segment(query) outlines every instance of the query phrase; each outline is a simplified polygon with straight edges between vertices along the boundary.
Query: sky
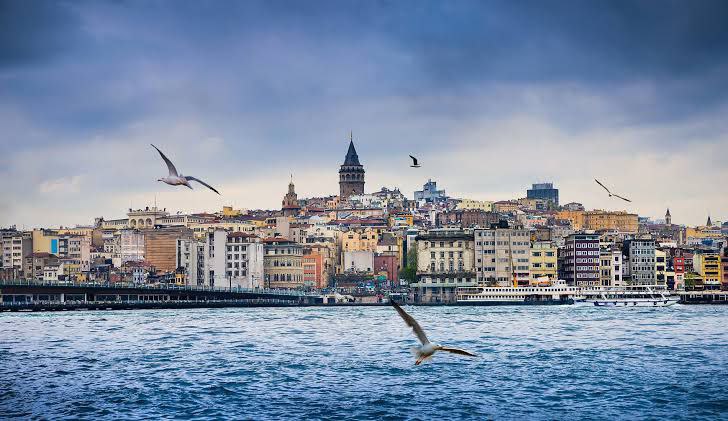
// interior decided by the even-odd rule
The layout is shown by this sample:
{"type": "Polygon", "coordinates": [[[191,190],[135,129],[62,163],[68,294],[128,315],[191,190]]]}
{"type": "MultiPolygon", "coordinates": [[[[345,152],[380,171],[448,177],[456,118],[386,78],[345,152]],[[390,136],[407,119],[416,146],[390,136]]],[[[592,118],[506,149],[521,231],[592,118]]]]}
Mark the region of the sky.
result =
{"type": "Polygon", "coordinates": [[[702,225],[710,214],[714,220],[728,221],[728,1],[690,1],[404,1],[46,1],[0,0],[0,176],[4,180],[0,204],[0,226],[47,227],[92,223],[94,217],[122,218],[129,207],[139,208],[155,203],[174,212],[215,211],[222,207],[279,209],[292,173],[299,198],[338,194],[338,168],[345,156],[350,130],[366,174],[366,191],[398,187],[410,198],[430,177],[451,196],[492,201],[523,197],[531,183],[551,181],[560,189],[561,203],[576,201],[591,209],[623,210],[661,219],[669,206],[675,224],[702,225]],[[193,191],[156,182],[167,170],[151,143],[163,150],[183,174],[199,177],[220,190],[221,197],[199,185],[193,191]],[[634,201],[630,204],[609,197],[594,183],[594,177],[634,201]],[[419,157],[422,168],[409,168],[409,154],[419,157]]]}

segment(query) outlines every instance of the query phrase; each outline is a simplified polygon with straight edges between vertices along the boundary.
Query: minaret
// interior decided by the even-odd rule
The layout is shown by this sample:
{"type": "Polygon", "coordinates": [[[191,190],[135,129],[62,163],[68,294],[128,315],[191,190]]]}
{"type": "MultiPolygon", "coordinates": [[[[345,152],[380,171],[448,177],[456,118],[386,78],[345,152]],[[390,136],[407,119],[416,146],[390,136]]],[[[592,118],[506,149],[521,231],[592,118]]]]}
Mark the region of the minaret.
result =
{"type": "Polygon", "coordinates": [[[670,208],[668,208],[665,215],[665,222],[667,226],[671,225],[671,215],[669,209],[670,208]]]}
{"type": "Polygon", "coordinates": [[[340,199],[342,201],[346,200],[349,196],[364,194],[365,175],[365,171],[363,167],[360,163],[353,142],[353,134],[350,132],[350,144],[344,162],[339,169],[340,199]]]}

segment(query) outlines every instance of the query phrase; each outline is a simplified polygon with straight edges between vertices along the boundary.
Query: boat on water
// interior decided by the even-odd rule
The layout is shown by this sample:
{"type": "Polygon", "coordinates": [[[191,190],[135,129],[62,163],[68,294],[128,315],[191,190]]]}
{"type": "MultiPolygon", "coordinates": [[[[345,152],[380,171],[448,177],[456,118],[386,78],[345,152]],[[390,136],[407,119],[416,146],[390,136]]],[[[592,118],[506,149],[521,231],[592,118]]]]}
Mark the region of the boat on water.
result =
{"type": "Polygon", "coordinates": [[[586,302],[598,307],[662,307],[674,305],[679,302],[679,296],[671,294],[662,288],[657,286],[643,285],[637,286],[609,287],[596,291],[588,291],[586,302]]]}
{"type": "Polygon", "coordinates": [[[568,286],[564,280],[558,280],[547,284],[513,287],[483,286],[459,287],[456,292],[456,305],[465,305],[484,306],[491,305],[563,305],[574,304],[574,298],[579,295],[579,288],[568,286]]]}

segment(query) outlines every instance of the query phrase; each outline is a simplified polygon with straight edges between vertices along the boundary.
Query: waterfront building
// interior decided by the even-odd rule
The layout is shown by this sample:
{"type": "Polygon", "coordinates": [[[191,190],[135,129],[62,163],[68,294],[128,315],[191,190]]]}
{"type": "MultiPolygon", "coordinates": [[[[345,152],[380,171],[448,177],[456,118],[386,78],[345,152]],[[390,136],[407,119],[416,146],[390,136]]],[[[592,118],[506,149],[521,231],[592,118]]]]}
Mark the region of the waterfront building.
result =
{"type": "Polygon", "coordinates": [[[474,229],[474,266],[477,280],[480,284],[504,286],[513,286],[515,277],[518,285],[528,285],[530,281],[530,233],[524,229],[514,229],[503,226],[486,229],[474,229]]]}
{"type": "MultiPolygon", "coordinates": [[[[530,250],[530,280],[534,282],[544,278],[555,281],[558,277],[558,258],[557,254],[558,250],[556,246],[550,241],[540,241],[531,243],[530,250]]],[[[477,248],[477,240],[476,245],[477,248]]]]}
{"type": "Polygon", "coordinates": [[[570,234],[565,240],[564,247],[560,250],[560,278],[566,280],[568,285],[580,287],[585,287],[598,286],[600,282],[599,262],[600,258],[600,235],[588,232],[570,234]]]}
{"type": "Polygon", "coordinates": [[[0,268],[7,269],[12,269],[20,273],[23,273],[25,259],[33,253],[32,236],[31,232],[25,232],[12,230],[4,230],[0,232],[0,264],[0,268]]]}
{"type": "Polygon", "coordinates": [[[452,302],[456,300],[456,288],[463,286],[475,286],[477,281],[474,269],[474,237],[472,232],[455,229],[434,229],[420,234],[416,238],[417,262],[417,282],[411,285],[414,300],[418,302],[452,302]]]}
{"type": "Polygon", "coordinates": [[[226,270],[225,274],[228,280],[228,286],[244,288],[259,288],[263,286],[262,284],[264,275],[264,246],[258,237],[250,234],[237,232],[238,233],[227,233],[225,247],[225,266],[226,270]]]}
{"type": "Polygon", "coordinates": [[[600,282],[601,286],[607,286],[618,287],[624,285],[623,278],[623,257],[621,249],[617,245],[610,243],[600,245],[600,264],[599,268],[600,272],[600,282]]]}
{"type": "Polygon", "coordinates": [[[320,289],[326,287],[325,278],[325,274],[323,264],[323,256],[320,252],[322,246],[316,246],[304,245],[302,261],[304,285],[307,288],[316,288],[320,289]]]}
{"type": "Polygon", "coordinates": [[[532,188],[527,190],[527,199],[541,199],[549,201],[553,203],[553,205],[558,206],[559,204],[559,190],[553,187],[553,183],[536,183],[532,185],[532,188]]]}
{"type": "Polygon", "coordinates": [[[723,251],[721,255],[721,272],[722,276],[721,281],[721,289],[728,290],[728,246],[723,248],[723,251]]]}
{"type": "MultiPolygon", "coordinates": [[[[653,285],[657,283],[656,270],[655,266],[656,258],[656,247],[655,240],[649,236],[643,236],[639,238],[625,241],[625,245],[629,254],[629,272],[632,285],[653,285]]],[[[664,278],[659,284],[665,285],[664,278]]]]}
{"type": "Polygon", "coordinates": [[[720,289],[722,278],[721,258],[719,254],[714,252],[707,252],[697,251],[693,256],[693,266],[695,270],[702,278],[705,289],[720,289]]]}
{"type": "Polygon", "coordinates": [[[272,237],[263,240],[264,248],[264,271],[265,287],[270,288],[277,288],[290,289],[299,288],[304,286],[302,257],[303,255],[303,247],[299,244],[282,237],[272,237]]]}
{"type": "Polygon", "coordinates": [[[190,286],[206,286],[206,268],[208,249],[206,242],[191,238],[178,238],[176,249],[177,253],[176,266],[182,273],[184,277],[184,284],[190,286]]]}
{"type": "Polygon", "coordinates": [[[428,202],[426,203],[442,202],[446,201],[448,198],[444,190],[438,190],[436,182],[430,179],[423,185],[423,189],[419,191],[414,191],[414,200],[417,202],[428,202]]]}
{"type": "Polygon", "coordinates": [[[340,200],[344,201],[353,195],[359,195],[364,194],[365,178],[365,171],[359,160],[356,150],[353,143],[353,138],[350,138],[349,146],[344,163],[340,166],[339,173],[340,200]]]}

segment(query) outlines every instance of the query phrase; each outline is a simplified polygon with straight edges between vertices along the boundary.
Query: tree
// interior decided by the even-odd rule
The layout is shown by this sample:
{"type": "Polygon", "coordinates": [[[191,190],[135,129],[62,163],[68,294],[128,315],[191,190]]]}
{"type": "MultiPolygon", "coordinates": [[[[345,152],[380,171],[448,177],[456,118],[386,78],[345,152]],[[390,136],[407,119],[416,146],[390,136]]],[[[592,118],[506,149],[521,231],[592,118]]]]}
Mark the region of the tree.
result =
{"type": "Polygon", "coordinates": [[[412,249],[408,251],[406,261],[406,266],[401,269],[399,275],[400,278],[405,280],[409,283],[414,283],[417,279],[417,253],[416,249],[412,249]]]}

